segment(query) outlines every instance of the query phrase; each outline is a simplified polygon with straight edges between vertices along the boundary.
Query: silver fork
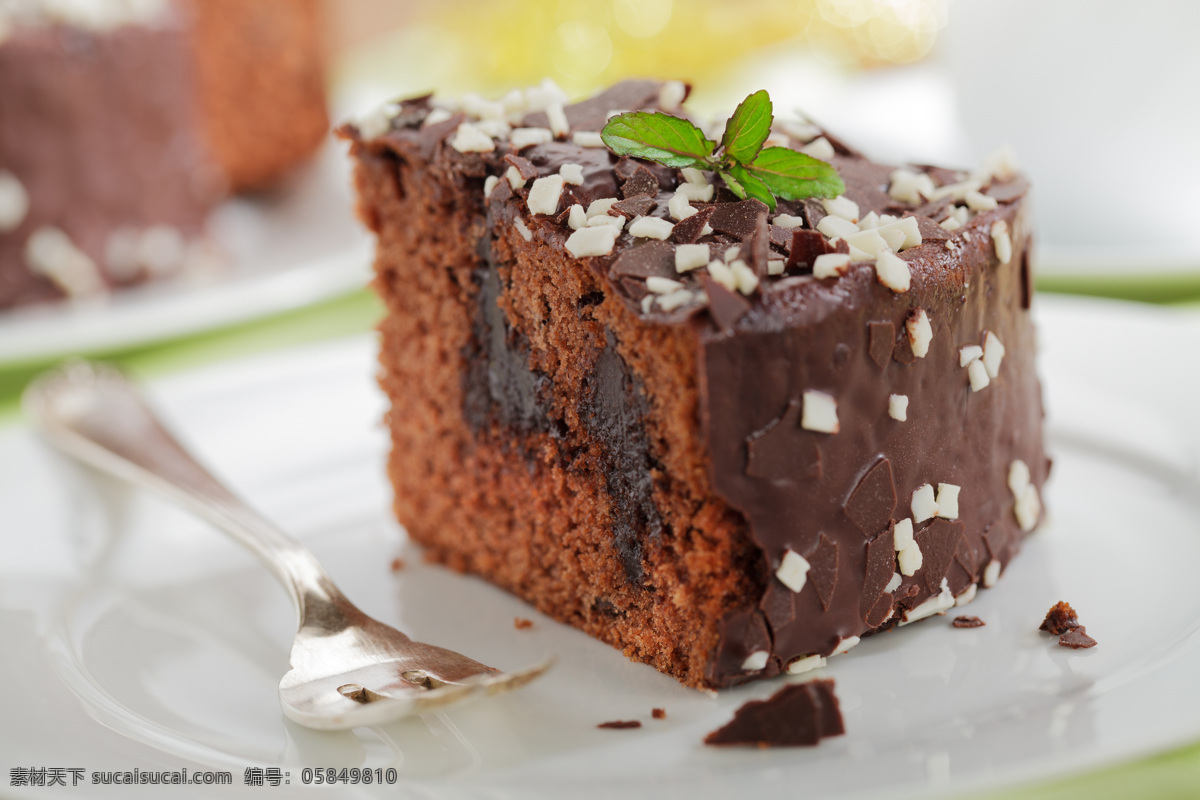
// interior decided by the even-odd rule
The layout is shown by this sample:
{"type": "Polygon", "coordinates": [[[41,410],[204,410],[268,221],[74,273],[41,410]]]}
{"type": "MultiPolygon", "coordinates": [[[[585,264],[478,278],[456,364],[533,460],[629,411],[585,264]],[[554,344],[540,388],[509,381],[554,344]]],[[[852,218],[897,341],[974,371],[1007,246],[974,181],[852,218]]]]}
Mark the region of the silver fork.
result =
{"type": "Polygon", "coordinates": [[[476,695],[500,693],[522,686],[545,672],[554,659],[521,671],[505,673],[449,650],[411,640],[408,636],[367,616],[344,597],[310,551],[289,537],[218,482],[170,435],[124,375],[113,367],[78,361],[38,377],[23,394],[25,415],[51,443],[83,462],[133,484],[158,491],[216,525],[258,555],[289,592],[298,613],[298,630],[290,653],[291,670],[284,675],[278,688],[282,708],[289,718],[312,729],[337,730],[383,723],[476,695]]]}

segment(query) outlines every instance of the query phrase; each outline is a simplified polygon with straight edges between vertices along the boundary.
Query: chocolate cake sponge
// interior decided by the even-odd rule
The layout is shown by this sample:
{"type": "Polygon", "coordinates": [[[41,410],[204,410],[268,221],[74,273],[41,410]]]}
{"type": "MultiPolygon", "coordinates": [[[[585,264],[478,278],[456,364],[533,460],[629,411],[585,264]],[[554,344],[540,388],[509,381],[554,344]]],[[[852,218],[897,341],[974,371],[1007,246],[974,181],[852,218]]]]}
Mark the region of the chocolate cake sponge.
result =
{"type": "Polygon", "coordinates": [[[803,125],[781,126],[777,140],[829,156],[848,186],[841,201],[782,202],[774,212],[693,174],[614,156],[596,138],[610,111],[678,107],[680,85],[631,80],[579,104],[565,105],[543,87],[500,107],[476,99],[450,109],[425,97],[391,105],[382,115],[340,128],[355,160],[360,216],[378,237],[375,286],[388,308],[381,330],[381,384],[388,398],[396,517],[436,561],[485,577],[538,607],[692,686],[716,688],[817,665],[867,634],[943,611],[994,582],[1041,516],[1040,491],[1050,466],[1042,447],[1040,386],[1035,374],[1024,180],[1001,169],[979,176],[914,166],[898,171],[869,161],[834,138],[803,125]],[[697,253],[706,244],[711,264],[680,272],[697,253]],[[858,232],[875,229],[886,248],[858,232]]]}

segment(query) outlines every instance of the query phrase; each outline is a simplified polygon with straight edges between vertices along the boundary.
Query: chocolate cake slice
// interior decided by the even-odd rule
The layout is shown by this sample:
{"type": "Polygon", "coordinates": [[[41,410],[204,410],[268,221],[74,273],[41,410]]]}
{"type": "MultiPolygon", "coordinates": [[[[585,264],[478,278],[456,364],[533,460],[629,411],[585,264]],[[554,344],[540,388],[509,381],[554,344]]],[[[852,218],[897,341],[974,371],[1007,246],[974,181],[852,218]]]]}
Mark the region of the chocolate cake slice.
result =
{"type": "Polygon", "coordinates": [[[570,105],[549,84],[495,101],[406,99],[339,131],[352,145],[361,217],[378,238],[375,286],[388,308],[381,329],[381,384],[388,396],[396,516],[432,559],[491,580],[552,615],[695,687],[719,687],[819,665],[868,634],[945,611],[991,586],[1041,518],[1040,491],[1050,466],[1043,450],[1041,390],[1034,369],[1026,182],[1003,164],[973,173],[913,165],[898,169],[873,163],[840,141],[799,120],[777,123],[771,141],[832,162],[848,187],[841,198],[766,204],[736,197],[711,174],[614,156],[597,134],[614,111],[660,108],[682,116],[683,84],[632,80],[570,105]]]}

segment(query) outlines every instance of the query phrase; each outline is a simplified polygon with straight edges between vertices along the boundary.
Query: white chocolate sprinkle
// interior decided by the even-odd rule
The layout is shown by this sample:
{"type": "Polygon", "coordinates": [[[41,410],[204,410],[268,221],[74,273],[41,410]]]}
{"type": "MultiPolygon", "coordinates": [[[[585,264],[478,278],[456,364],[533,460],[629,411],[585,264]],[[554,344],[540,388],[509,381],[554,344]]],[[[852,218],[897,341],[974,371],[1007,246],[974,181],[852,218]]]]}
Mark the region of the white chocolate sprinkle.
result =
{"type": "Polygon", "coordinates": [[[599,216],[607,215],[613,204],[618,202],[617,198],[601,198],[591,202],[586,210],[586,214],[589,219],[599,216]]]}
{"type": "Polygon", "coordinates": [[[572,141],[578,146],[586,148],[601,148],[606,147],[602,138],[600,132],[586,131],[578,131],[572,134],[572,141]]]}
{"type": "Polygon", "coordinates": [[[768,662],[769,656],[768,652],[760,650],[752,653],[745,659],[742,665],[742,670],[748,672],[760,671],[765,668],[768,662]]]}
{"type": "Polygon", "coordinates": [[[554,134],[550,129],[541,127],[520,127],[512,130],[510,136],[510,142],[513,148],[519,151],[527,147],[547,143],[554,140],[554,134]]]}
{"type": "Polygon", "coordinates": [[[779,567],[776,572],[776,576],[780,582],[796,593],[800,592],[806,584],[806,576],[811,567],[810,563],[801,555],[788,548],[783,556],[779,567]]]}
{"type": "Polygon", "coordinates": [[[514,225],[517,229],[525,241],[530,242],[533,237],[532,233],[520,218],[516,218],[514,221],[514,225]]]}
{"type": "Polygon", "coordinates": [[[1006,351],[1004,346],[992,331],[988,331],[985,336],[985,342],[983,348],[982,361],[990,378],[995,379],[998,375],[1000,366],[1006,351]]]}
{"type": "Polygon", "coordinates": [[[450,119],[454,115],[449,109],[443,108],[435,108],[422,120],[422,126],[425,127],[435,125],[450,119]]]}
{"type": "Polygon", "coordinates": [[[967,369],[970,386],[973,392],[978,392],[985,388],[989,385],[990,381],[987,370],[982,361],[977,359],[968,364],[967,369]]]}
{"type": "Polygon", "coordinates": [[[983,572],[982,579],[982,583],[985,588],[992,588],[996,583],[1001,573],[1001,562],[995,559],[991,559],[987,564],[983,572]]]}
{"type": "Polygon", "coordinates": [[[24,251],[25,261],[30,270],[51,280],[68,296],[79,297],[101,293],[104,289],[104,284],[93,260],[75,245],[65,232],[54,226],[42,226],[35,230],[26,241],[24,251]]]}
{"type": "Polygon", "coordinates": [[[475,123],[479,130],[494,139],[503,138],[507,138],[512,130],[506,120],[490,119],[484,119],[475,123]]]}
{"type": "Polygon", "coordinates": [[[977,345],[968,345],[960,348],[959,353],[959,357],[960,367],[965,367],[975,360],[982,358],[984,352],[982,347],[977,345]]]}
{"type": "Polygon", "coordinates": [[[1031,476],[1029,468],[1023,460],[1018,459],[1011,462],[1010,465],[1007,480],[1007,484],[1014,498],[1019,497],[1031,483],[1031,476]]]}
{"type": "Polygon", "coordinates": [[[619,231],[615,226],[602,225],[604,226],[585,227],[575,231],[568,238],[565,244],[566,249],[576,258],[605,255],[612,252],[619,231]]]}
{"type": "Polygon", "coordinates": [[[484,194],[485,198],[489,197],[499,183],[499,177],[494,175],[490,175],[485,179],[484,188],[484,194]]]}
{"type": "Polygon", "coordinates": [[[638,238],[648,238],[660,240],[665,240],[671,235],[674,225],[664,219],[648,216],[638,218],[629,224],[628,230],[631,235],[638,238]]]}
{"type": "Polygon", "coordinates": [[[945,483],[939,483],[937,492],[936,501],[938,508],[937,516],[944,519],[957,519],[959,515],[959,507],[958,503],[961,486],[945,483]]]}
{"type": "Polygon", "coordinates": [[[671,112],[679,110],[687,94],[687,90],[685,84],[677,80],[671,80],[663,83],[659,91],[659,105],[665,111],[671,112]]]}
{"type": "Polygon", "coordinates": [[[827,161],[833,158],[835,154],[835,150],[831,143],[822,135],[801,147],[801,152],[818,159],[827,161]]]}
{"type": "Polygon", "coordinates": [[[495,144],[491,137],[474,124],[469,122],[464,122],[459,125],[449,143],[456,150],[463,153],[478,152],[491,152],[495,150],[495,144]]]}
{"type": "Polygon", "coordinates": [[[889,394],[888,414],[891,418],[898,421],[906,421],[909,402],[908,396],[903,394],[889,394]]]}
{"type": "Polygon", "coordinates": [[[798,657],[789,662],[786,669],[787,673],[792,675],[805,673],[826,666],[828,660],[816,653],[798,657]]]}
{"type": "Polygon", "coordinates": [[[710,276],[719,284],[730,291],[737,291],[737,280],[731,268],[721,260],[713,259],[707,266],[707,270],[710,276]]]}
{"type": "Polygon", "coordinates": [[[775,225],[784,228],[791,229],[803,227],[805,223],[804,218],[800,216],[785,214],[778,214],[771,222],[775,225]]]}
{"type": "Polygon", "coordinates": [[[691,202],[711,202],[714,195],[715,187],[709,183],[702,184],[686,182],[679,185],[677,189],[677,193],[682,193],[691,202]]]}
{"type": "Polygon", "coordinates": [[[1017,498],[1014,504],[1014,513],[1023,532],[1030,532],[1036,525],[1041,509],[1040,497],[1036,486],[1030,483],[1017,498]]]}
{"type": "Polygon", "coordinates": [[[771,276],[778,276],[784,274],[786,267],[786,261],[782,259],[768,259],[767,264],[767,274],[771,276]]]}
{"type": "Polygon", "coordinates": [[[1005,265],[1011,262],[1013,248],[1011,239],[1008,228],[1007,222],[1003,220],[996,220],[991,227],[990,232],[993,242],[996,255],[1000,263],[1005,265]]]}
{"type": "Polygon", "coordinates": [[[565,138],[570,132],[570,127],[561,102],[552,102],[545,109],[550,130],[556,138],[565,138]]]}
{"type": "Polygon", "coordinates": [[[564,180],[561,175],[555,174],[536,179],[531,187],[527,200],[527,204],[531,214],[539,214],[552,215],[556,213],[564,187],[564,180]]]}
{"type": "Polygon", "coordinates": [[[857,225],[853,222],[839,216],[830,215],[823,217],[817,224],[815,228],[829,239],[844,238],[859,233],[857,225]]]}
{"type": "Polygon", "coordinates": [[[690,201],[686,193],[678,191],[671,197],[668,203],[668,210],[670,215],[673,219],[680,220],[684,219],[698,212],[696,209],[690,205],[690,201]]]}
{"type": "Polygon", "coordinates": [[[708,244],[683,244],[677,246],[675,250],[675,263],[676,271],[680,273],[687,272],[705,266],[710,261],[710,249],[708,244]]]}
{"type": "Polygon", "coordinates": [[[697,294],[685,289],[680,289],[673,292],[663,295],[658,298],[658,304],[661,309],[665,311],[671,311],[686,304],[694,302],[698,299],[697,294]]]}
{"type": "Polygon", "coordinates": [[[918,544],[914,540],[897,552],[897,561],[900,573],[905,576],[912,576],[923,566],[923,555],[918,544]]]}
{"type": "Polygon", "coordinates": [[[668,294],[683,288],[682,282],[659,276],[650,276],[646,278],[645,285],[648,291],[657,294],[668,294]]]}
{"type": "Polygon", "coordinates": [[[586,212],[580,204],[576,203],[570,207],[568,217],[568,225],[574,231],[587,226],[588,221],[586,212]]]}
{"type": "Polygon", "coordinates": [[[803,404],[801,422],[801,427],[807,430],[835,434],[839,432],[840,428],[837,412],[837,401],[832,395],[816,390],[806,390],[803,394],[803,404]]]}
{"type": "Polygon", "coordinates": [[[971,190],[964,193],[964,199],[968,208],[974,212],[989,211],[995,209],[998,204],[996,199],[982,193],[977,190],[971,190]]]}
{"type": "Polygon", "coordinates": [[[903,293],[908,291],[911,285],[911,273],[906,262],[894,254],[887,252],[879,254],[875,262],[875,267],[878,281],[896,293],[903,293]]]}
{"type": "Polygon", "coordinates": [[[929,347],[933,337],[933,333],[929,317],[924,309],[919,308],[914,315],[910,315],[905,324],[908,339],[915,357],[924,358],[928,353],[929,347]]]}
{"type": "Polygon", "coordinates": [[[896,522],[893,528],[894,547],[897,552],[914,543],[913,522],[911,518],[905,518],[896,522]]]}
{"type": "Polygon", "coordinates": [[[600,214],[589,218],[587,222],[587,227],[607,226],[622,230],[626,222],[626,218],[621,215],[600,214]]]}
{"type": "Polygon", "coordinates": [[[730,264],[739,258],[741,253],[740,246],[735,245],[727,248],[724,252],[722,256],[723,259],[726,264],[730,264]]]}
{"type": "Polygon", "coordinates": [[[888,222],[882,222],[876,229],[894,251],[899,252],[921,245],[923,241],[916,216],[910,216],[888,222]]]}
{"type": "Polygon", "coordinates": [[[861,638],[857,636],[851,636],[846,638],[840,639],[834,649],[830,654],[830,656],[839,655],[844,653],[859,644],[861,638]]]}
{"type": "Polygon", "coordinates": [[[582,166],[578,164],[570,163],[565,163],[559,168],[559,173],[563,178],[564,182],[573,185],[581,185],[584,181],[582,166]]]}
{"type": "Polygon", "coordinates": [[[966,605],[973,601],[976,597],[978,587],[976,583],[970,583],[955,599],[955,606],[957,607],[966,605]]]}
{"type": "Polygon", "coordinates": [[[904,618],[900,623],[901,626],[938,614],[943,614],[955,605],[955,599],[948,587],[948,579],[942,578],[940,593],[931,597],[916,607],[905,613],[904,618]]]}
{"type": "Polygon", "coordinates": [[[505,176],[511,187],[514,191],[522,188],[526,185],[526,181],[521,175],[515,166],[509,166],[505,172],[505,176]]]}
{"type": "Polygon", "coordinates": [[[851,260],[851,256],[847,254],[835,253],[826,253],[816,256],[813,265],[813,277],[820,279],[836,277],[843,275],[848,271],[851,260]]]}
{"type": "Polygon", "coordinates": [[[362,138],[368,140],[377,138],[387,133],[391,130],[392,121],[400,111],[400,106],[392,100],[382,104],[356,119],[353,123],[362,138]]]}
{"type": "Polygon", "coordinates": [[[735,278],[738,291],[745,295],[751,295],[759,284],[760,280],[757,274],[743,261],[738,259],[729,264],[735,278]]]}
{"type": "Polygon", "coordinates": [[[26,217],[29,207],[29,196],[22,183],[11,171],[0,169],[0,232],[8,232],[16,229],[26,217]]]}
{"type": "Polygon", "coordinates": [[[912,519],[916,524],[932,518],[938,514],[938,507],[932,485],[927,483],[921,485],[913,492],[910,505],[912,513],[912,519]]]}
{"type": "Polygon", "coordinates": [[[699,185],[709,185],[709,181],[706,173],[702,170],[690,167],[685,167],[680,169],[684,182],[699,185]]]}
{"type": "Polygon", "coordinates": [[[860,217],[859,207],[857,203],[844,195],[833,198],[825,198],[820,201],[827,214],[843,218],[857,224],[860,217]]]}
{"type": "Polygon", "coordinates": [[[903,581],[902,575],[898,572],[894,572],[888,583],[885,587],[884,591],[889,594],[894,592],[899,588],[903,581]]]}

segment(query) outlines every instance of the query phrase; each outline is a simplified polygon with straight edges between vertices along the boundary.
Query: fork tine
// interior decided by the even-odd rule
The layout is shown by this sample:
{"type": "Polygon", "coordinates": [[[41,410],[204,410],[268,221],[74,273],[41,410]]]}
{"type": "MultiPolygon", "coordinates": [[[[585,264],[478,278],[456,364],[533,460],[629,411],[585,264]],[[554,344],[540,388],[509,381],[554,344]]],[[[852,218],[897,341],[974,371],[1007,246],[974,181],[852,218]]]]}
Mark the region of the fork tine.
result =
{"type": "Polygon", "coordinates": [[[486,676],[479,681],[486,695],[493,695],[517,689],[531,682],[545,672],[556,663],[556,658],[551,656],[541,663],[517,672],[504,672],[486,676]]]}

